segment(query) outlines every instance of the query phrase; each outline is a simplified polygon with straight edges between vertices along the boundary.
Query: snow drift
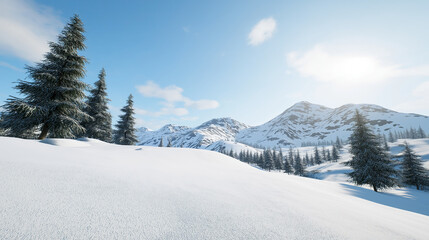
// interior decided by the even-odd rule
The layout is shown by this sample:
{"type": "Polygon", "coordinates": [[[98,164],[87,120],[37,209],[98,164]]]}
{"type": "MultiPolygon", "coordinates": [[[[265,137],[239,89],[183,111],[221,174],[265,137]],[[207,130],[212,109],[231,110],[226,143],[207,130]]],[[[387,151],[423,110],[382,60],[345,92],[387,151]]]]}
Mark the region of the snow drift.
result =
{"type": "MultiPolygon", "coordinates": [[[[387,194],[370,192],[366,189],[346,184],[293,176],[259,170],[224,155],[206,150],[113,145],[90,139],[82,142],[76,140],[44,141],[0,137],[0,235],[4,239],[428,239],[429,215],[413,211],[409,211],[383,203],[387,194]],[[377,196],[376,202],[361,196],[377,196]]],[[[413,195],[404,200],[413,205],[413,195]]],[[[421,201],[429,202],[429,193],[425,195],[421,201]]]]}

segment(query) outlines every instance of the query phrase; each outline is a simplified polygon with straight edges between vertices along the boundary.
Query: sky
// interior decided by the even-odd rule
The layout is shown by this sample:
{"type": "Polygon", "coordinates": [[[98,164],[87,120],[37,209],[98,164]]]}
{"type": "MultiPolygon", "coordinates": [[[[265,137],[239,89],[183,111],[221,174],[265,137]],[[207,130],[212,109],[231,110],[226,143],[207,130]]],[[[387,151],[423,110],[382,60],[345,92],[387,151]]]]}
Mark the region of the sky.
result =
{"type": "Polygon", "coordinates": [[[106,80],[111,112],[115,122],[129,94],[134,95],[137,125],[157,129],[168,123],[179,125],[196,126],[213,118],[230,117],[253,126],[265,123],[299,101],[307,101],[333,108],[352,103],[364,103],[375,104],[397,111],[429,115],[429,13],[429,1],[280,1],[244,0],[193,1],[187,0],[105,1],[9,0],[0,0],[0,105],[10,96],[19,96],[14,88],[18,79],[28,79],[25,66],[37,63],[49,49],[48,42],[55,41],[59,32],[74,14],[78,14],[84,23],[87,49],[80,53],[89,60],[84,81],[91,85],[96,81],[99,71],[104,67],[107,73],[106,80]]]}

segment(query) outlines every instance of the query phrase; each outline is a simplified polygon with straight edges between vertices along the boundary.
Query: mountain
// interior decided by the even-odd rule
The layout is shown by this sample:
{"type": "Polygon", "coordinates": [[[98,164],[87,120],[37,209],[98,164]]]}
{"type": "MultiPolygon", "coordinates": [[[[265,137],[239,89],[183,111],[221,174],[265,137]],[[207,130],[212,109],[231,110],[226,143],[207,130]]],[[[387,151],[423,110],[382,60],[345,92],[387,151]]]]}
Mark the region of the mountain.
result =
{"type": "Polygon", "coordinates": [[[162,137],[164,145],[165,147],[170,140],[173,147],[200,148],[215,150],[219,150],[224,142],[235,141],[235,137],[238,132],[249,127],[249,126],[230,118],[217,118],[206,122],[195,128],[191,128],[183,126],[176,126],[169,124],[156,131],[137,131],[137,135],[139,140],[139,145],[158,146],[162,137]]]}
{"type": "Polygon", "coordinates": [[[264,124],[246,129],[237,134],[236,141],[255,146],[268,147],[275,147],[299,146],[303,143],[309,142],[312,143],[335,141],[337,136],[344,141],[350,136],[354,123],[353,118],[356,110],[359,110],[368,120],[371,127],[375,133],[383,134],[387,134],[391,131],[403,131],[412,127],[417,129],[420,125],[424,131],[429,132],[429,117],[421,115],[396,112],[376,105],[368,104],[350,104],[335,108],[331,108],[307,102],[299,102],[291,107],[275,118],[264,124]]]}
{"type": "Polygon", "coordinates": [[[388,135],[389,131],[394,132],[402,132],[411,127],[416,128],[421,127],[425,132],[429,132],[429,117],[411,113],[400,113],[373,104],[349,104],[336,108],[331,108],[303,101],[295,104],[273,119],[261,125],[252,127],[230,118],[219,118],[208,121],[195,128],[180,126],[167,125],[156,131],[139,130],[138,134],[141,145],[157,146],[162,137],[165,145],[171,140],[174,147],[202,148],[218,151],[222,149],[238,151],[242,149],[264,148],[298,146],[305,144],[314,144],[335,141],[337,137],[346,141],[352,131],[354,114],[357,109],[369,120],[369,124],[376,133],[388,135]]]}

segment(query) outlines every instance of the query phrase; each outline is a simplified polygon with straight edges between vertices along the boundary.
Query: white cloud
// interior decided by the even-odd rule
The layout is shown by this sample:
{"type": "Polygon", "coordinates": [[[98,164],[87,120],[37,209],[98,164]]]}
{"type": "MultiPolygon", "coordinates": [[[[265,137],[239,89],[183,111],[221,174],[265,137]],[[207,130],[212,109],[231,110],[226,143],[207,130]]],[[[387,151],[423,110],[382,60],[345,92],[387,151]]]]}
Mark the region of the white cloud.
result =
{"type": "Polygon", "coordinates": [[[335,51],[330,51],[325,47],[321,45],[317,45],[305,53],[293,52],[287,54],[287,59],[288,65],[298,72],[301,76],[314,78],[316,80],[324,82],[331,82],[345,84],[358,84],[363,83],[378,82],[392,78],[412,76],[429,76],[429,65],[405,68],[398,65],[390,65],[384,63],[375,57],[370,55],[356,54],[339,53],[335,51]]]}
{"type": "Polygon", "coordinates": [[[29,61],[37,61],[41,59],[44,53],[49,50],[48,41],[54,41],[62,25],[57,14],[51,9],[37,4],[30,0],[0,0],[0,54],[5,54],[14,56],[29,61]]]}
{"type": "Polygon", "coordinates": [[[137,86],[138,91],[144,96],[147,97],[159,98],[165,100],[162,104],[166,107],[159,112],[162,115],[172,114],[175,115],[180,116],[188,114],[187,108],[176,108],[175,105],[177,103],[183,103],[187,107],[191,107],[200,110],[204,110],[218,108],[219,104],[216,100],[208,100],[204,99],[200,100],[193,100],[183,95],[183,89],[179,87],[173,85],[162,88],[157,84],[151,81],[149,81],[144,85],[137,86]]]}
{"type": "Polygon", "coordinates": [[[255,46],[258,45],[271,38],[276,28],[276,21],[271,16],[270,18],[266,18],[261,20],[254,26],[249,34],[248,38],[249,40],[249,45],[255,46]]]}
{"type": "Polygon", "coordinates": [[[178,107],[178,108],[174,107],[165,107],[160,109],[162,110],[155,112],[148,111],[140,108],[135,107],[134,109],[136,114],[139,115],[145,115],[155,117],[167,115],[183,116],[188,114],[190,112],[185,108],[178,107]]]}
{"type": "Polygon", "coordinates": [[[418,85],[413,91],[410,100],[408,101],[403,102],[395,107],[394,108],[399,111],[406,112],[428,112],[429,110],[428,106],[429,98],[429,81],[425,81],[418,85]]]}

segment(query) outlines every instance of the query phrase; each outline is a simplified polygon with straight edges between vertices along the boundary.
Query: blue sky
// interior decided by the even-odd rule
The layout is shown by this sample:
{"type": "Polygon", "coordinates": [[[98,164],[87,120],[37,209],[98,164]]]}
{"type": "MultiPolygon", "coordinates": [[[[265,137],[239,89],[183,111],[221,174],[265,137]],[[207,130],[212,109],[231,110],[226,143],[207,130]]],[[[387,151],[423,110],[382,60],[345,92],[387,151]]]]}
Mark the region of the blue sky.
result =
{"type": "Polygon", "coordinates": [[[74,13],[80,14],[86,28],[87,48],[82,54],[89,59],[85,81],[90,84],[97,80],[98,73],[102,67],[106,68],[108,91],[111,102],[111,110],[115,120],[129,93],[134,94],[138,125],[156,129],[167,123],[194,126],[216,117],[230,117],[251,125],[261,124],[273,118],[296,102],[304,100],[332,107],[350,103],[372,103],[403,112],[412,112],[429,115],[429,14],[429,1],[220,1],[66,1],[44,0],[0,0],[0,103],[4,102],[9,95],[15,95],[14,82],[27,76],[24,70],[25,64],[32,64],[42,58],[49,41],[55,41],[58,33],[74,13]]]}

